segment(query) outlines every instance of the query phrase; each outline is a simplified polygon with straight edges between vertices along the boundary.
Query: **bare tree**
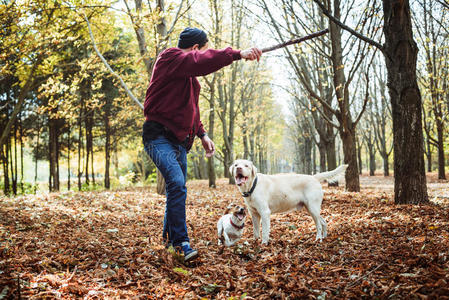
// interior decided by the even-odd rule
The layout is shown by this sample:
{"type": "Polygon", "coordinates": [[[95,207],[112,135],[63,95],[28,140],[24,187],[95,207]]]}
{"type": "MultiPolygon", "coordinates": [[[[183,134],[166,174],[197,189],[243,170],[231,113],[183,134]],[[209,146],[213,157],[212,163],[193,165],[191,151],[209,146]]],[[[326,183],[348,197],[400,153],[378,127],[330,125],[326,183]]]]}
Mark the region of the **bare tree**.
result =
{"type": "Polygon", "coordinates": [[[445,155],[444,151],[445,137],[445,130],[444,121],[446,113],[444,103],[444,93],[443,86],[444,82],[448,80],[444,75],[444,69],[448,59],[444,56],[449,35],[444,33],[443,29],[446,24],[437,20],[433,15],[437,9],[432,1],[422,0],[420,4],[422,8],[423,14],[419,18],[415,18],[418,25],[417,30],[420,37],[420,41],[421,45],[424,50],[426,76],[419,77],[423,81],[423,86],[427,89],[430,95],[431,107],[434,117],[437,138],[435,139],[427,130],[427,138],[436,146],[438,154],[438,179],[446,179],[445,172],[445,155]]]}
{"type": "MultiPolygon", "coordinates": [[[[206,83],[208,88],[208,97],[206,97],[209,103],[209,123],[208,134],[213,141],[215,133],[214,130],[215,125],[216,107],[216,102],[217,82],[221,76],[221,72],[215,72],[209,76],[203,77],[206,83]]],[[[222,34],[222,9],[219,4],[219,0],[210,0],[209,3],[211,10],[211,18],[212,22],[213,34],[212,32],[215,47],[219,48],[221,43],[220,37],[222,34]]],[[[208,173],[209,187],[216,187],[215,156],[210,156],[207,161],[207,167],[208,173]]]]}
{"type": "MultiPolygon", "coordinates": [[[[289,62],[298,78],[298,82],[302,85],[322,119],[327,121],[329,127],[335,127],[338,131],[343,142],[344,161],[349,166],[346,172],[346,188],[351,191],[359,191],[360,187],[358,173],[355,137],[356,127],[363,113],[365,105],[368,100],[365,96],[364,103],[355,118],[351,114],[351,93],[350,86],[358,71],[367,49],[366,45],[356,39],[352,39],[348,42],[342,44],[342,33],[339,27],[330,21],[329,27],[330,31],[330,45],[323,39],[316,39],[312,42],[315,64],[308,64],[313,60],[301,53],[301,49],[297,48],[295,52],[285,49],[289,62]],[[328,73],[323,57],[332,67],[331,83],[327,81],[328,73]],[[337,98],[336,109],[332,104],[332,98],[337,98]],[[345,74],[345,66],[350,63],[349,71],[345,74]],[[346,55],[350,52],[355,54],[350,58],[346,55]],[[311,71],[315,69],[320,71],[311,71]]],[[[309,28],[324,27],[323,17],[312,8],[305,10],[306,16],[296,15],[295,4],[304,8],[304,4],[293,1],[281,1],[278,6],[282,7],[285,18],[285,24],[280,24],[278,20],[271,12],[265,0],[259,0],[269,18],[269,22],[274,29],[275,34],[278,39],[283,39],[286,33],[293,35],[299,35],[300,30],[311,30],[309,28]],[[304,20],[311,20],[312,24],[304,24],[304,20]]],[[[319,121],[315,124],[322,141],[333,140],[333,130],[322,126],[319,121]]],[[[341,4],[339,0],[333,0],[331,6],[338,20],[341,16],[341,4]]],[[[363,29],[374,25],[366,16],[359,21],[359,26],[363,29]]],[[[348,14],[351,9],[351,5],[345,9],[348,14]]],[[[327,156],[330,158],[335,156],[327,156]]]]}
{"type": "Polygon", "coordinates": [[[375,59],[374,68],[375,79],[379,86],[371,90],[371,94],[373,101],[372,108],[369,114],[369,118],[374,130],[376,146],[383,160],[383,164],[384,176],[389,176],[389,157],[393,150],[393,144],[389,145],[388,146],[391,135],[387,127],[391,122],[391,109],[387,102],[386,87],[386,76],[377,63],[375,59]]]}
{"type": "Polygon", "coordinates": [[[383,0],[384,23],[383,30],[386,44],[382,45],[347,26],[327,10],[325,6],[318,0],[313,0],[330,19],[335,24],[383,52],[385,58],[388,75],[388,86],[392,108],[393,124],[395,188],[395,203],[402,204],[415,204],[428,202],[427,186],[424,165],[424,157],[422,123],[422,103],[421,94],[417,83],[416,70],[417,55],[418,49],[413,37],[409,0],[383,0]]]}

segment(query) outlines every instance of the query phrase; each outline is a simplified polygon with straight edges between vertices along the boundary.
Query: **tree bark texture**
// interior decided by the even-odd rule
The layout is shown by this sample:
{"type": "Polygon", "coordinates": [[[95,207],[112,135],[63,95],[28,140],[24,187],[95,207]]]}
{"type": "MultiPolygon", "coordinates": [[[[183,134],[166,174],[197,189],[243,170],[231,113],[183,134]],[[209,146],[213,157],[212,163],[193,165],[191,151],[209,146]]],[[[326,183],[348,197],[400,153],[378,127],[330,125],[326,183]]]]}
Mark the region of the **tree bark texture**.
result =
{"type": "Polygon", "coordinates": [[[416,75],[416,65],[418,48],[413,38],[409,0],[383,0],[384,18],[384,32],[385,40],[384,51],[388,75],[388,87],[392,109],[394,141],[395,204],[416,204],[428,202],[424,157],[422,125],[422,103],[420,91],[418,87],[416,75]]]}
{"type": "Polygon", "coordinates": [[[341,129],[340,134],[342,139],[344,158],[344,163],[349,165],[345,174],[346,186],[346,190],[354,192],[359,192],[360,190],[359,176],[358,172],[357,161],[356,144],[355,139],[353,134],[344,132],[341,129]]]}
{"type": "Polygon", "coordinates": [[[60,187],[59,186],[59,172],[58,167],[59,167],[58,163],[59,155],[59,127],[60,125],[57,119],[49,119],[49,162],[50,166],[49,185],[49,191],[59,191],[60,187]]]}

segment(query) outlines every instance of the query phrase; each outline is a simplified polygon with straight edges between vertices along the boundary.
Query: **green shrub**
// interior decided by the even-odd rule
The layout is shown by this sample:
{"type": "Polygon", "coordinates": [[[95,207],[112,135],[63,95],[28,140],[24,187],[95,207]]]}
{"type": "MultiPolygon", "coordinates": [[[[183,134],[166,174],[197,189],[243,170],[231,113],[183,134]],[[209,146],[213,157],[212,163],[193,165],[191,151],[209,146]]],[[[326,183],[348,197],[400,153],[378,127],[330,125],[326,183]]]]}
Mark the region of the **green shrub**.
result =
{"type": "Polygon", "coordinates": [[[84,182],[81,187],[81,191],[100,191],[104,189],[103,185],[97,183],[93,184],[94,183],[87,184],[89,183],[84,182]]]}

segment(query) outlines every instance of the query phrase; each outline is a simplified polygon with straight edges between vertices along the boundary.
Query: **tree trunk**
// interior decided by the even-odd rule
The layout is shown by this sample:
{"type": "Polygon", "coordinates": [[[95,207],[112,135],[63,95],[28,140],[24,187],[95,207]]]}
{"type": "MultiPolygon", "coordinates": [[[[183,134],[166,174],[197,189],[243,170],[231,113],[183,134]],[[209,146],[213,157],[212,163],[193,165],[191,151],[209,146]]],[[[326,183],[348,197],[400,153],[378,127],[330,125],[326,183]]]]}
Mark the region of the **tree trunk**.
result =
{"type": "Polygon", "coordinates": [[[209,187],[214,188],[216,188],[216,174],[214,166],[214,158],[213,156],[207,159],[207,166],[209,183],[209,187]]]}
{"type": "Polygon", "coordinates": [[[106,189],[110,189],[110,140],[110,136],[111,134],[110,125],[108,113],[110,112],[105,112],[104,120],[105,126],[105,133],[106,137],[105,142],[105,168],[104,181],[104,185],[106,189]]]}
{"type": "Polygon", "coordinates": [[[71,182],[70,161],[71,141],[70,136],[71,130],[71,126],[69,125],[68,131],[67,148],[67,170],[68,174],[67,183],[67,190],[70,191],[71,187],[71,182]]]}
{"type": "MultiPolygon", "coordinates": [[[[330,136],[331,137],[328,141],[326,145],[327,168],[327,171],[330,171],[336,169],[337,165],[336,152],[335,137],[333,133],[333,129],[331,125],[329,123],[328,128],[329,126],[332,131],[332,132],[330,136]]],[[[339,186],[339,181],[334,181],[336,182],[328,183],[328,186],[332,186],[334,187],[339,186]]]]}
{"type": "Polygon", "coordinates": [[[23,128],[21,120],[21,118],[20,117],[19,122],[20,127],[19,134],[20,154],[21,167],[20,171],[21,173],[20,186],[22,194],[24,194],[24,155],[23,138],[22,140],[23,134],[23,128]]]}
{"type": "MultiPolygon", "coordinates": [[[[82,128],[81,115],[79,118],[78,126],[79,124],[78,139],[78,175],[77,173],[78,181],[78,190],[81,191],[81,186],[82,188],[81,182],[82,170],[81,165],[81,161],[82,153],[81,155],[82,149],[85,147],[82,147],[82,128]]],[[[81,110],[80,115],[83,113],[83,110],[81,110]]]]}
{"type": "Polygon", "coordinates": [[[119,171],[118,154],[118,142],[116,137],[114,135],[113,138],[113,142],[112,146],[113,150],[113,159],[112,159],[114,166],[114,175],[116,179],[119,179],[119,171]]]}
{"type": "Polygon", "coordinates": [[[13,187],[13,191],[14,195],[17,195],[17,191],[18,173],[18,167],[17,148],[17,122],[17,118],[14,124],[14,164],[11,165],[14,166],[14,170],[12,178],[13,187]]]}
{"type": "Polygon", "coordinates": [[[359,192],[360,190],[359,176],[358,172],[357,161],[356,145],[354,136],[350,133],[342,132],[341,135],[343,145],[344,161],[345,164],[349,164],[345,174],[346,186],[346,190],[353,192],[359,192]]]}
{"type": "Polygon", "coordinates": [[[332,134],[332,138],[328,141],[326,149],[327,165],[327,170],[333,170],[337,167],[336,156],[335,137],[333,137],[333,132],[332,134]]]}
{"type": "MultiPolygon", "coordinates": [[[[149,80],[151,78],[152,68],[152,61],[148,53],[145,35],[145,30],[143,26],[144,22],[140,19],[144,16],[142,16],[142,0],[135,0],[137,16],[133,16],[130,10],[128,8],[128,14],[130,15],[136,35],[140,54],[145,66],[149,80]]],[[[158,1],[158,3],[161,2],[163,3],[163,1],[158,1]]],[[[160,11],[163,12],[163,10],[160,11]]],[[[159,30],[159,25],[158,28],[159,30]]]]}
{"type": "Polygon", "coordinates": [[[197,179],[201,179],[201,174],[200,170],[199,163],[196,158],[194,158],[190,161],[192,161],[193,167],[194,178],[197,179]]]}
{"type": "MultiPolygon", "coordinates": [[[[346,184],[346,189],[351,192],[360,192],[359,177],[357,163],[357,159],[355,135],[355,129],[351,117],[349,106],[349,91],[345,77],[341,39],[341,29],[333,22],[329,23],[332,48],[331,56],[332,66],[334,73],[333,79],[335,92],[338,101],[340,112],[337,116],[340,125],[339,129],[340,135],[343,145],[344,160],[348,167],[345,174],[346,184]]],[[[340,1],[334,0],[334,14],[337,19],[340,19],[340,1]]]]}
{"type": "Polygon", "coordinates": [[[54,191],[59,191],[59,178],[58,165],[59,147],[58,142],[59,132],[58,123],[56,119],[49,119],[48,123],[49,127],[49,163],[50,167],[49,182],[49,190],[53,192],[54,191]]]}
{"type": "Polygon", "coordinates": [[[362,174],[363,164],[361,153],[362,149],[362,145],[356,137],[356,148],[358,164],[358,174],[362,174]]]}
{"type": "Polygon", "coordinates": [[[372,144],[370,148],[369,146],[369,150],[370,166],[370,176],[374,176],[375,175],[376,165],[375,157],[375,153],[373,145],[372,144]]]}
{"type": "Polygon", "coordinates": [[[320,158],[320,172],[322,172],[326,171],[326,150],[325,143],[321,142],[318,145],[319,154],[320,158]]]}
{"type": "Polygon", "coordinates": [[[156,189],[158,194],[161,195],[165,195],[165,181],[164,177],[163,177],[161,172],[157,168],[157,187],[156,189]]]}
{"type": "Polygon", "coordinates": [[[445,171],[444,142],[443,105],[442,93],[438,91],[441,86],[440,81],[444,78],[437,69],[436,65],[438,65],[441,58],[437,56],[436,48],[438,44],[437,38],[438,34],[435,30],[434,25],[434,21],[430,21],[427,16],[432,14],[428,10],[433,11],[432,1],[429,1],[430,6],[428,8],[425,0],[424,2],[424,28],[425,36],[429,39],[424,47],[427,61],[426,65],[427,73],[427,77],[429,81],[428,87],[430,94],[437,132],[438,167],[438,179],[446,180],[445,171]]]}
{"type": "Polygon", "coordinates": [[[305,140],[305,157],[304,155],[305,163],[305,169],[306,173],[304,174],[312,174],[312,141],[310,137],[306,137],[305,140]]]}
{"type": "Polygon", "coordinates": [[[428,138],[426,139],[427,153],[427,166],[428,166],[427,170],[428,172],[432,172],[432,155],[430,139],[428,138]]]}
{"type": "Polygon", "coordinates": [[[90,152],[91,154],[91,170],[92,182],[95,187],[96,184],[95,180],[94,163],[94,159],[93,142],[93,137],[92,126],[91,128],[91,132],[90,134],[92,139],[90,152]]]}
{"type": "Polygon", "coordinates": [[[416,65],[418,48],[413,38],[409,0],[383,0],[384,20],[384,31],[385,41],[384,50],[388,76],[388,88],[392,107],[393,125],[394,153],[395,204],[416,204],[429,202],[428,198],[424,165],[424,158],[422,124],[422,102],[416,76],[416,65]]]}
{"type": "Polygon", "coordinates": [[[200,153],[199,162],[200,174],[200,178],[202,179],[206,179],[208,175],[208,171],[207,164],[205,158],[205,152],[203,149],[200,153]]]}
{"type": "Polygon", "coordinates": [[[14,188],[14,167],[13,156],[13,152],[11,142],[9,139],[7,142],[8,151],[9,155],[10,176],[11,175],[10,179],[11,181],[11,186],[13,194],[16,195],[16,191],[14,188]]]}
{"type": "Polygon", "coordinates": [[[1,150],[1,158],[3,167],[4,183],[4,193],[5,195],[9,195],[10,192],[9,187],[10,186],[9,181],[9,176],[8,153],[8,143],[6,142],[1,145],[0,144],[1,150]]]}
{"type": "Polygon", "coordinates": [[[383,158],[383,162],[384,176],[387,177],[389,176],[389,169],[388,156],[386,155],[387,156],[382,156],[383,158]]]}
{"type": "Polygon", "coordinates": [[[34,156],[35,162],[35,170],[34,179],[34,193],[38,192],[37,191],[37,186],[38,168],[38,157],[40,141],[40,129],[41,127],[38,120],[37,129],[37,138],[35,150],[35,158],[34,156]]]}
{"type": "Polygon", "coordinates": [[[445,163],[444,142],[444,127],[443,123],[441,119],[437,119],[436,124],[437,122],[437,126],[438,146],[438,179],[446,180],[445,171],[445,163]]]}
{"type": "Polygon", "coordinates": [[[255,162],[256,158],[255,160],[255,146],[254,137],[250,137],[249,139],[250,147],[250,161],[255,162]]]}
{"type": "Polygon", "coordinates": [[[85,166],[84,165],[85,172],[85,181],[88,186],[90,182],[89,175],[89,170],[90,154],[92,141],[91,130],[90,113],[86,113],[85,120],[85,135],[86,139],[85,166]]]}
{"type": "MultiPolygon", "coordinates": [[[[211,140],[215,139],[214,138],[215,115],[215,76],[217,75],[213,74],[214,77],[212,81],[211,89],[210,93],[211,93],[209,104],[210,111],[209,112],[209,122],[208,135],[211,140]]],[[[212,156],[207,159],[207,171],[209,182],[209,187],[215,188],[216,186],[216,176],[215,167],[214,156],[212,156]]]]}

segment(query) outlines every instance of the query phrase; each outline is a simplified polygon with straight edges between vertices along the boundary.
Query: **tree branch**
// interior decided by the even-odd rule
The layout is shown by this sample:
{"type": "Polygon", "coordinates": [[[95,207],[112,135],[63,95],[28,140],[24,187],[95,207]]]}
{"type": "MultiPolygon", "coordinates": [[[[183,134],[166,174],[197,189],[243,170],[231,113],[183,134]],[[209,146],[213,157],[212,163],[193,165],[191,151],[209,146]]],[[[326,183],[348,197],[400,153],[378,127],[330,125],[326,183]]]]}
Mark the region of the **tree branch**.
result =
{"type": "MultiPolygon", "coordinates": [[[[354,123],[355,127],[360,120],[366,108],[369,98],[369,78],[368,73],[369,67],[366,73],[365,72],[366,82],[366,88],[365,97],[362,110],[361,111],[359,115],[354,123]]],[[[370,64],[371,66],[371,62],[372,62],[371,60],[370,64]]]]}
{"type": "Polygon", "coordinates": [[[330,13],[319,0],[313,0],[320,8],[322,10],[323,14],[327,16],[330,20],[343,29],[347,31],[358,38],[377,48],[383,52],[384,52],[384,47],[379,43],[359,33],[341,22],[336,18],[332,15],[330,13]]]}
{"type": "Polygon", "coordinates": [[[323,35],[329,32],[329,29],[326,29],[319,31],[302,37],[297,39],[293,39],[286,42],[281,43],[270,47],[263,48],[260,50],[264,53],[275,50],[285,47],[289,45],[295,44],[323,35]]]}
{"type": "Polygon", "coordinates": [[[94,49],[98,56],[112,75],[118,79],[128,95],[143,111],[144,107],[133,94],[119,75],[114,72],[108,63],[99,51],[96,45],[96,44],[91,28],[90,23],[84,11],[82,11],[82,13],[86,22],[88,27],[89,33],[94,49]]]}

